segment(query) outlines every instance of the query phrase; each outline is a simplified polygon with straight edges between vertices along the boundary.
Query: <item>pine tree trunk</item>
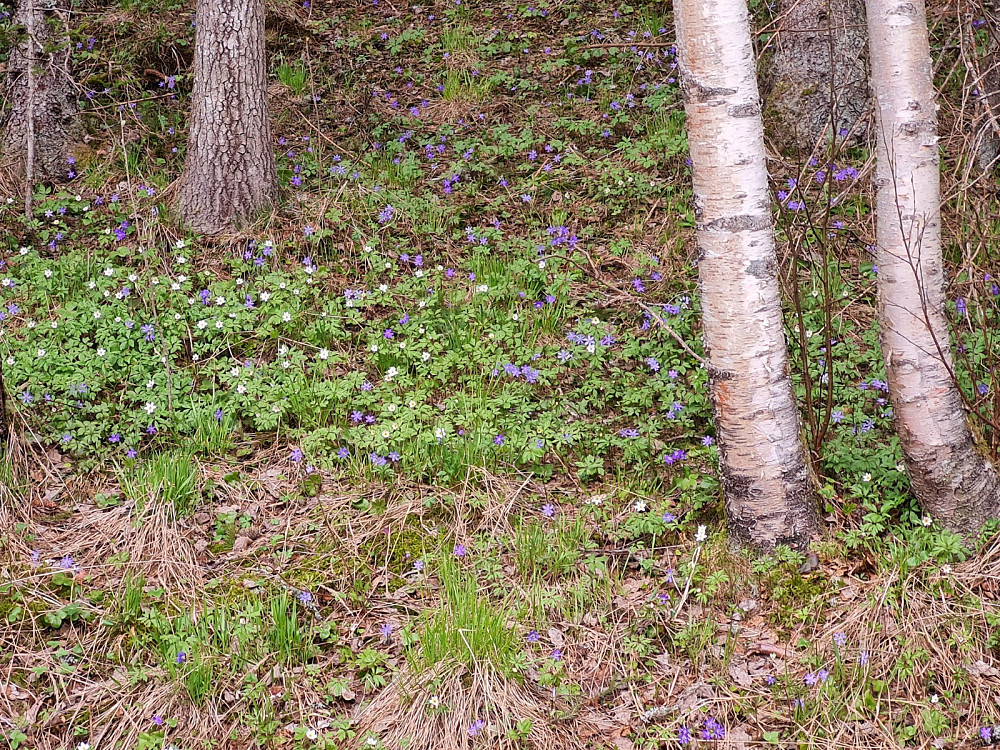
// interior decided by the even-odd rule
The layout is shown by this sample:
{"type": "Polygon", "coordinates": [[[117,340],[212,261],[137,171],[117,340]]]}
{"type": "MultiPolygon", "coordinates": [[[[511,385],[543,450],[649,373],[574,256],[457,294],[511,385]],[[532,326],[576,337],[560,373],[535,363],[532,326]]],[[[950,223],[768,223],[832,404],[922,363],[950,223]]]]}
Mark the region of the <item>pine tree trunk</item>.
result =
{"type": "Polygon", "coordinates": [[[70,76],[70,43],[65,30],[66,0],[20,0],[16,5],[13,22],[25,30],[19,44],[11,50],[4,94],[10,105],[5,122],[2,142],[3,164],[11,163],[19,174],[33,172],[33,178],[42,181],[58,181],[67,178],[72,146],[83,135],[73,82],[70,76]],[[33,146],[33,157],[29,168],[29,143],[33,146]],[[29,74],[29,55],[33,60],[29,74]],[[32,30],[30,43],[28,29],[32,30]]]}
{"type": "Polygon", "coordinates": [[[975,448],[960,394],[955,383],[946,317],[940,219],[940,179],[936,108],[924,0],[867,0],[873,86],[876,99],[877,183],[877,257],[881,345],[896,425],[915,494],[925,512],[937,521],[963,533],[972,533],[1000,509],[997,472],[975,448]]]}
{"type": "Polygon", "coordinates": [[[804,155],[811,153],[817,145],[832,140],[842,143],[849,134],[864,137],[867,129],[859,122],[867,115],[870,103],[864,5],[864,0],[777,0],[775,5],[780,18],[772,42],[765,75],[766,118],[769,126],[768,134],[785,150],[795,150],[804,155]]]}
{"type": "Polygon", "coordinates": [[[977,62],[979,68],[975,92],[975,132],[974,151],[977,168],[983,173],[996,172],[1000,161],[1000,53],[1000,47],[994,44],[977,62]]]}
{"type": "Polygon", "coordinates": [[[983,55],[973,61],[973,98],[975,102],[974,153],[977,168],[982,172],[995,174],[1000,166],[1000,20],[996,0],[983,0],[973,10],[974,17],[979,17],[983,23],[988,37],[988,45],[983,55]]]}
{"type": "Polygon", "coordinates": [[[194,88],[186,158],[178,196],[178,207],[187,224],[196,231],[214,235],[232,227],[236,221],[248,218],[273,202],[276,189],[276,173],[267,105],[263,0],[198,0],[196,15],[196,38],[194,60],[194,88]]]}
{"type": "Polygon", "coordinates": [[[797,406],[793,396],[783,331],[771,204],[765,160],[761,112],[745,0],[674,0],[681,85],[684,96],[694,187],[704,343],[707,355],[729,529],[734,540],[767,550],[781,543],[803,548],[819,525],[797,406]]]}

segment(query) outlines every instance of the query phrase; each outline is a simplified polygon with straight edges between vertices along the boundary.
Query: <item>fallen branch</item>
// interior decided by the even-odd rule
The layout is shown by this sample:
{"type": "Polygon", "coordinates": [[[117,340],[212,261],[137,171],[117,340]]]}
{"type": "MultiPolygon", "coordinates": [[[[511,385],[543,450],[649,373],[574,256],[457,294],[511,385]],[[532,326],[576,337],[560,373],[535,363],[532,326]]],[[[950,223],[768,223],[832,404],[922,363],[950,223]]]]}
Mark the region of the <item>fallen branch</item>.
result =
{"type": "MultiPolygon", "coordinates": [[[[595,264],[588,254],[583,253],[591,267],[588,271],[593,275],[593,279],[605,287],[618,293],[620,297],[636,304],[649,314],[653,320],[671,335],[686,352],[709,370],[709,374],[713,373],[713,368],[705,358],[695,352],[674,329],[669,326],[656,310],[622,289],[602,279],[595,264]]],[[[588,270],[571,258],[564,255],[549,255],[548,258],[558,258],[568,261],[586,273],[588,270]]]]}
{"type": "Polygon", "coordinates": [[[628,48],[634,47],[637,48],[661,48],[674,46],[674,42],[624,42],[620,43],[605,43],[586,45],[579,48],[580,50],[597,49],[628,48]]]}

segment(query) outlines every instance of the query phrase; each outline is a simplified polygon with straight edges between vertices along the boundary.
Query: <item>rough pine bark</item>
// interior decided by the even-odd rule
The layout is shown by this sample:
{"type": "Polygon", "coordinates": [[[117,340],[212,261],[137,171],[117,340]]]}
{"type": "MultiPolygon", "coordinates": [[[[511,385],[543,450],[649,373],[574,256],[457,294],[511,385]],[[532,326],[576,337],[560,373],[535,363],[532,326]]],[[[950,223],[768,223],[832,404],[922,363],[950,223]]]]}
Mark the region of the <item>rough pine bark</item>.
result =
{"type": "Polygon", "coordinates": [[[1000,160],[1000,11],[995,0],[982,0],[972,11],[974,17],[981,21],[988,40],[984,53],[972,62],[974,111],[975,119],[974,149],[976,165],[981,172],[996,173],[1000,160]]]}
{"type": "Polygon", "coordinates": [[[276,189],[276,172],[267,107],[264,22],[265,10],[263,0],[198,0],[196,14],[196,37],[194,57],[194,89],[185,163],[178,194],[178,208],[188,226],[201,233],[216,235],[272,203],[276,189]]]}
{"type": "Polygon", "coordinates": [[[721,471],[730,535],[737,541],[767,550],[782,543],[803,548],[817,529],[818,519],[798,410],[793,395],[784,336],[759,97],[745,0],[675,0],[674,9],[681,85],[684,97],[693,179],[704,339],[720,454],[721,471]]]}
{"type": "Polygon", "coordinates": [[[946,316],[940,221],[940,176],[936,108],[924,0],[867,0],[873,87],[876,100],[877,183],[877,262],[881,343],[896,426],[915,494],[925,512],[938,522],[969,535],[1000,510],[1000,483],[993,467],[975,447],[959,391],[955,385],[946,316]]]}
{"type": "Polygon", "coordinates": [[[15,7],[13,22],[24,30],[18,45],[11,50],[3,93],[9,105],[3,129],[1,163],[13,165],[17,173],[24,174],[27,170],[27,157],[29,145],[29,128],[34,134],[33,177],[41,181],[58,181],[67,177],[72,147],[83,135],[74,87],[70,72],[70,44],[66,32],[66,0],[18,0],[15,7]],[[31,96],[29,98],[29,53],[33,59],[31,96]],[[28,29],[32,30],[32,42],[29,46],[28,29]],[[29,99],[34,102],[29,112],[29,99]]]}
{"type": "Polygon", "coordinates": [[[870,104],[864,0],[777,0],[775,6],[779,18],[764,76],[766,111],[770,137],[784,149],[809,155],[816,146],[835,138],[842,143],[847,134],[865,135],[864,125],[857,125],[867,114],[870,104]]]}
{"type": "Polygon", "coordinates": [[[1000,49],[994,44],[989,51],[978,60],[979,73],[977,77],[975,101],[975,140],[974,144],[976,165],[981,172],[992,172],[996,170],[1000,159],[1000,53],[1000,49]]]}

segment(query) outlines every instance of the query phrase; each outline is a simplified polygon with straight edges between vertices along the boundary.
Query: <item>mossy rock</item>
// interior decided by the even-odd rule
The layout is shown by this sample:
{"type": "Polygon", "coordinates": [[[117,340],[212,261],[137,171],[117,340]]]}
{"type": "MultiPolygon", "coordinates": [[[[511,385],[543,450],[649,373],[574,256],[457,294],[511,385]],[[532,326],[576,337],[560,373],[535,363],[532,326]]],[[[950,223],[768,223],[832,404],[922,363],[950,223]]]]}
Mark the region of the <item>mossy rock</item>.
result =
{"type": "Polygon", "coordinates": [[[784,631],[792,631],[805,620],[817,621],[822,619],[830,596],[836,592],[837,585],[822,575],[817,573],[802,575],[793,564],[782,566],[769,574],[763,582],[763,590],[770,599],[772,605],[768,617],[774,625],[784,631]]]}
{"type": "Polygon", "coordinates": [[[364,542],[359,549],[363,558],[376,569],[385,569],[396,577],[389,584],[391,591],[403,584],[402,575],[413,568],[414,563],[428,551],[429,547],[426,537],[417,529],[404,527],[400,530],[377,534],[364,542]]]}

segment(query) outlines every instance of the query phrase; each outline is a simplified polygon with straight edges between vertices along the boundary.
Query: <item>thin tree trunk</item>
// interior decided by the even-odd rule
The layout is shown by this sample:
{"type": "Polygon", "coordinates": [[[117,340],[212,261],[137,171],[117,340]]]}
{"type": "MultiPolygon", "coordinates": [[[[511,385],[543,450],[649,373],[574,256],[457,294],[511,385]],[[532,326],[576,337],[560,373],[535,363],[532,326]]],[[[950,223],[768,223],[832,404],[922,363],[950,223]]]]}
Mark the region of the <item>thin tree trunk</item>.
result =
{"type": "Polygon", "coordinates": [[[681,85],[684,96],[694,188],[704,338],[717,431],[728,523],[731,535],[740,542],[767,549],[782,543],[803,548],[819,525],[798,410],[792,392],[782,321],[771,204],[766,167],[760,104],[745,0],[674,0],[681,85]]]}
{"type": "Polygon", "coordinates": [[[26,45],[25,66],[26,88],[25,134],[24,138],[25,144],[24,170],[25,176],[25,193],[24,197],[25,215],[27,219],[31,219],[35,174],[35,158],[36,136],[35,114],[36,88],[35,72],[36,18],[34,0],[26,0],[26,45]]]}
{"type": "Polygon", "coordinates": [[[913,487],[922,508],[934,519],[962,533],[972,533],[1000,509],[1000,484],[994,468],[975,448],[960,394],[955,383],[946,317],[940,221],[940,179],[936,108],[924,0],[867,0],[873,86],[876,99],[877,133],[877,257],[881,345],[896,425],[913,487]]]}
{"type": "Polygon", "coordinates": [[[842,144],[848,136],[861,137],[867,135],[863,120],[869,113],[870,99],[868,82],[867,37],[865,26],[864,0],[778,0],[775,4],[779,19],[768,56],[764,80],[768,134],[785,150],[796,150],[805,156],[832,139],[842,144]]]}
{"type": "MultiPolygon", "coordinates": [[[[13,164],[17,172],[26,177],[29,187],[35,180],[54,181],[65,179],[70,168],[68,161],[74,144],[83,135],[74,87],[70,74],[69,40],[62,28],[66,0],[20,0],[15,10],[14,23],[26,29],[19,44],[11,50],[4,94],[10,106],[5,122],[2,142],[3,162],[13,164]]],[[[30,197],[26,197],[26,204],[30,205],[30,197]]]]}
{"type": "Polygon", "coordinates": [[[196,15],[196,38],[194,60],[194,89],[186,159],[178,197],[178,207],[188,225],[196,231],[213,234],[221,232],[272,203],[276,190],[276,174],[267,104],[263,0],[198,0],[196,15]]]}
{"type": "Polygon", "coordinates": [[[2,360],[0,360],[0,456],[5,456],[7,447],[8,440],[10,436],[10,424],[8,411],[6,386],[2,360]]]}

